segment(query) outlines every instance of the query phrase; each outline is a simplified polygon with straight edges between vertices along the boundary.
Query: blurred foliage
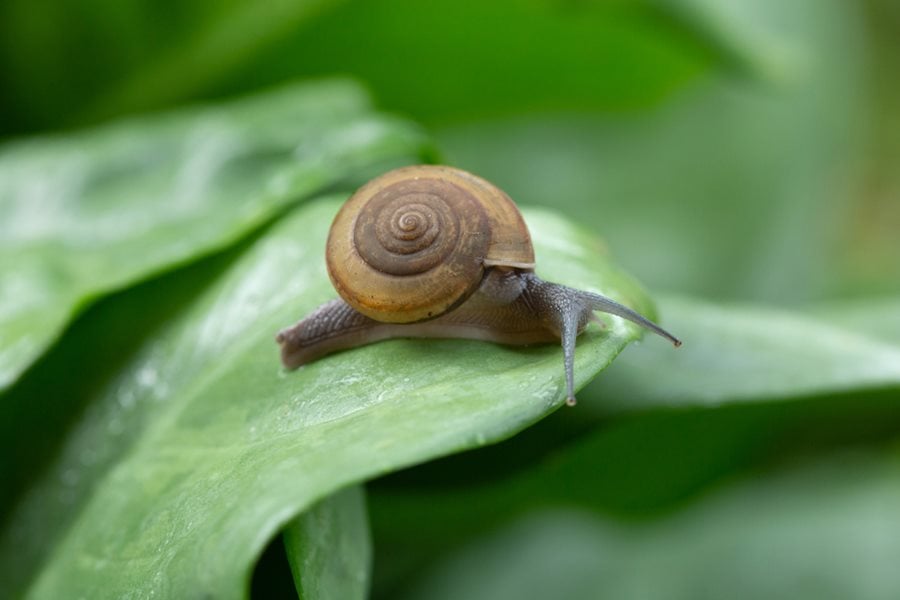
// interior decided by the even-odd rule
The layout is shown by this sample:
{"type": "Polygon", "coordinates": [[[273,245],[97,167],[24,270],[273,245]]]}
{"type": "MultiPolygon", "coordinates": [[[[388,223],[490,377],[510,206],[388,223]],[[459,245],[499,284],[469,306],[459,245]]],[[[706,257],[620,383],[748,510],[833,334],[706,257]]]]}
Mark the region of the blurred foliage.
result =
{"type": "Polygon", "coordinates": [[[77,310],[91,298],[227,246],[297,202],[338,184],[365,181],[363,175],[427,156],[428,144],[421,130],[405,122],[373,114],[365,92],[349,82],[336,81],[316,86],[285,88],[252,100],[140,122],[133,121],[79,135],[8,144],[0,153],[0,204],[6,213],[0,228],[3,252],[16,263],[16,271],[0,283],[0,390],[8,386],[48,346],[77,310]]]}
{"type": "MultiPolygon", "coordinates": [[[[176,547],[195,547],[189,564],[146,569],[147,581],[193,570],[208,578],[218,568],[245,574],[268,540],[251,592],[263,598],[292,587],[307,598],[366,593],[340,573],[365,571],[370,549],[356,494],[319,498],[338,487],[513,433],[548,410],[524,407],[559,365],[556,348],[509,351],[477,344],[382,344],[341,360],[355,369],[383,360],[385,382],[370,374],[363,389],[331,400],[348,408],[385,389],[403,363],[438,352],[440,366],[470,365],[447,384],[460,398],[434,387],[408,415],[399,410],[381,431],[407,459],[388,462],[381,447],[368,448],[354,468],[321,450],[310,428],[258,443],[292,451],[250,475],[248,460],[185,431],[178,498],[215,507],[192,514],[234,514],[242,540],[202,546],[185,515],[138,499],[166,479],[150,474],[175,448],[142,431],[170,432],[182,421],[240,438],[251,434],[237,407],[258,406],[262,429],[280,427],[279,397],[303,377],[274,378],[274,353],[237,348],[227,368],[181,360],[200,351],[176,331],[255,255],[290,227],[305,241],[317,241],[326,220],[295,204],[328,191],[343,192],[386,165],[435,158],[429,132],[444,160],[492,179],[521,204],[550,207],[603,238],[614,257],[659,295],[660,318],[687,342],[677,353],[651,339],[632,348],[580,393],[578,409],[554,413],[506,442],[390,474],[370,485],[374,597],[830,597],[897,598],[896,444],[900,415],[900,14],[896,1],[528,0],[414,2],[410,0],[203,0],[148,2],[6,0],[0,7],[0,181],[0,387],[4,455],[5,569],[20,586],[52,563],[32,593],[49,598],[55,582],[101,597],[105,588],[66,574],[62,564],[99,572],[125,558],[137,573],[176,547]],[[144,404],[129,413],[128,385],[147,387],[134,365],[147,356],[173,361],[211,403],[223,402],[221,418],[144,404]],[[100,534],[117,501],[138,540],[183,523],[132,556],[83,554],[82,542],[100,534]],[[469,410],[456,433],[468,441],[422,451],[428,423],[441,432],[440,409],[469,410]],[[352,82],[309,84],[232,103],[236,95],[335,75],[351,77],[369,89],[379,111],[352,82]],[[297,495],[312,467],[329,470],[328,483],[297,495]],[[205,114],[230,133],[231,146],[191,120],[205,114]],[[209,166],[202,182],[175,176],[200,162],[209,166]],[[492,430],[489,415],[506,414],[505,427],[492,430]],[[286,529],[285,544],[270,534],[296,516],[286,529]],[[142,115],[177,108],[173,117],[142,115]]],[[[584,282],[590,266],[558,255],[553,237],[571,230],[551,213],[533,212],[541,266],[556,278],[584,282]]],[[[323,278],[312,293],[296,288],[279,315],[248,316],[239,326],[259,335],[330,295],[323,278]]],[[[579,345],[582,379],[611,359],[596,332],[579,345]]],[[[203,523],[207,539],[226,539],[233,525],[203,523]]],[[[216,580],[225,594],[240,595],[227,578],[216,580]]],[[[577,245],[606,257],[586,236],[577,245]]]]}
{"type": "Polygon", "coordinates": [[[541,108],[628,108],[655,100],[714,61],[709,41],[694,35],[652,4],[621,2],[486,2],[441,0],[426,7],[411,0],[364,0],[360,2],[288,1],[277,4],[232,0],[226,2],[162,3],[137,2],[117,11],[105,0],[47,6],[19,0],[6,4],[7,84],[14,92],[4,96],[21,117],[8,121],[7,131],[67,125],[108,115],[174,104],[185,99],[251,89],[288,78],[351,73],[366,81],[386,106],[429,120],[541,108]],[[84,45],[81,36],[91,40],[82,53],[71,50],[84,45]]]}
{"type": "MultiPolygon", "coordinates": [[[[567,507],[541,510],[489,534],[446,558],[403,598],[460,598],[493,600],[527,598],[708,599],[727,598],[836,598],[881,599],[900,595],[900,578],[891,575],[900,549],[900,520],[895,509],[900,497],[896,452],[889,458],[853,454],[823,463],[805,464],[712,493],[680,513],[645,523],[622,522],[567,507]]],[[[589,477],[589,457],[574,455],[563,459],[582,463],[581,476],[589,477]]]]}

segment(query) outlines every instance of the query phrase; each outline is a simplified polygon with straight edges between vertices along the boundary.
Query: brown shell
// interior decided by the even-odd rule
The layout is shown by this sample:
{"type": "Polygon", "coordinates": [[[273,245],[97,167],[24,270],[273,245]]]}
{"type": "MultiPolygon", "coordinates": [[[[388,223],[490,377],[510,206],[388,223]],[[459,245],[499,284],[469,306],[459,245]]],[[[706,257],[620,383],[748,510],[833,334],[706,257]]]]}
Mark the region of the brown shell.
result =
{"type": "Polygon", "coordinates": [[[342,207],[332,224],[327,245],[327,265],[330,278],[341,297],[359,312],[382,322],[407,323],[434,318],[456,307],[473,293],[481,283],[485,266],[499,266],[527,270],[534,269],[534,255],[529,232],[516,206],[506,194],[488,182],[465,171],[443,166],[420,165],[396,169],[374,179],[363,186],[342,207]]]}

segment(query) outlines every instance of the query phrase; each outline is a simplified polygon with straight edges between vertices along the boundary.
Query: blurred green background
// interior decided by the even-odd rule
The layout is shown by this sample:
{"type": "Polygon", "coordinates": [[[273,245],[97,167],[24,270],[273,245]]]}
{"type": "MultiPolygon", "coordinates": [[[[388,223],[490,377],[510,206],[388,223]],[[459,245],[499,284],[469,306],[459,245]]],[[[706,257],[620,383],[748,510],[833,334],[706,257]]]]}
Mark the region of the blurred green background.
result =
{"type": "Polygon", "coordinates": [[[895,2],[875,0],[847,6],[839,2],[607,1],[435,1],[426,6],[410,0],[239,2],[40,2],[9,0],[0,7],[2,134],[11,136],[84,126],[112,117],[248,92],[287,80],[344,74],[360,78],[373,92],[380,106],[424,123],[435,136],[446,161],[479,172],[510,192],[520,203],[552,205],[602,233],[620,259],[651,287],[727,299],[746,299],[793,303],[896,290],[900,284],[898,214],[898,9],[895,2]]]}
{"type": "MultiPolygon", "coordinates": [[[[235,97],[291,81],[349,75],[369,88],[379,108],[421,123],[434,140],[442,161],[471,170],[501,186],[520,204],[550,206],[603,238],[614,257],[660,299],[661,318],[697,349],[691,371],[649,343],[627,354],[581,394],[578,411],[562,411],[508,442],[386,477],[368,487],[375,551],[374,597],[451,598],[827,598],[898,598],[900,502],[897,438],[899,387],[897,381],[847,384],[841,366],[896,360],[900,331],[900,7],[897,1],[533,0],[322,0],[5,1],[0,7],[0,135],[11,143],[30,136],[65,135],[114,119],[235,97]],[[892,348],[877,355],[815,328],[820,324],[844,326],[892,348]],[[756,324],[772,338],[764,343],[753,337],[756,324]]],[[[256,572],[253,591],[265,598],[291,579],[278,542],[272,542],[256,572]]]]}

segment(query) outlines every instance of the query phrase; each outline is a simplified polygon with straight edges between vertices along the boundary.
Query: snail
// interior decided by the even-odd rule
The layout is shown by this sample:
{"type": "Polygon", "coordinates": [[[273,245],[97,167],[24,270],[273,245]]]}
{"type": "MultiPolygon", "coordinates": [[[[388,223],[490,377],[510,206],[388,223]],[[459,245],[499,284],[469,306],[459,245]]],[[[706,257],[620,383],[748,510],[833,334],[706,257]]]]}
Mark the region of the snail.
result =
{"type": "Polygon", "coordinates": [[[276,334],[284,366],[292,369],[330,353],[390,338],[469,338],[514,345],[562,341],[568,405],[574,405],[574,355],[576,338],[598,310],[627,319],[671,341],[676,347],[682,344],[676,337],[633,310],[599,294],[544,281],[534,273],[535,259],[529,231],[515,204],[502,190],[478,176],[447,166],[418,165],[391,170],[360,187],[340,209],[330,229],[326,251],[327,273],[341,298],[326,303],[300,321],[276,334]]]}

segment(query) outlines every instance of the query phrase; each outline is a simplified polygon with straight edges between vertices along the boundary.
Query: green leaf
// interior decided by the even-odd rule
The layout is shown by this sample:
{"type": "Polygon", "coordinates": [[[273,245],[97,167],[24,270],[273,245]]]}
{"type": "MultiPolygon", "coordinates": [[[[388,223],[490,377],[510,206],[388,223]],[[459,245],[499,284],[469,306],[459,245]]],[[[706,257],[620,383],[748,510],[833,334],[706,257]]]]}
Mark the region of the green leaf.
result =
{"type": "Polygon", "coordinates": [[[463,547],[430,571],[405,599],[455,598],[500,600],[525,597],[646,599],[747,598],[853,598],[879,600],[900,596],[900,582],[896,570],[896,558],[900,552],[900,520],[896,507],[900,501],[900,465],[895,452],[885,458],[869,454],[844,455],[813,461],[753,481],[734,484],[672,515],[642,523],[617,521],[581,510],[562,507],[536,512],[463,547]]]}
{"type": "Polygon", "coordinates": [[[230,245],[293,203],[349,178],[389,163],[416,161],[426,149],[424,136],[410,124],[373,113],[363,90],[348,81],[335,81],[287,88],[229,104],[128,121],[73,135],[19,142],[0,148],[0,252],[9,266],[0,282],[0,392],[9,385],[52,343],[73,316],[95,297],[230,245]]]}
{"type": "Polygon", "coordinates": [[[840,327],[830,322],[783,310],[748,306],[723,306],[700,301],[666,296],[660,301],[665,322],[685,339],[685,345],[676,353],[660,352],[654,344],[642,344],[625,354],[611,371],[589,391],[588,395],[599,401],[589,403],[603,411],[665,406],[716,405],[724,403],[787,400],[825,394],[900,387],[900,345],[883,342],[859,327],[840,327]]]}
{"type": "MultiPolygon", "coordinates": [[[[508,437],[560,406],[565,393],[561,350],[554,345],[514,348],[473,341],[395,340],[364,347],[284,373],[279,364],[273,333],[335,295],[323,267],[324,238],[338,203],[321,201],[303,206],[260,239],[212,286],[158,334],[148,339],[117,375],[91,391],[85,408],[60,440],[55,459],[23,496],[0,540],[0,578],[38,598],[131,594],[239,597],[247,584],[248,570],[268,538],[309,505],[340,488],[384,472],[508,437]]],[[[542,271],[557,281],[596,290],[651,315],[651,306],[639,288],[609,262],[594,239],[549,212],[526,210],[542,271]]],[[[628,342],[642,335],[636,326],[607,315],[605,330],[592,325],[580,339],[575,364],[578,388],[608,364],[628,342]]],[[[36,397],[33,410],[49,410],[50,398],[36,397]]]]}
{"type": "Polygon", "coordinates": [[[319,600],[332,598],[338,600],[364,600],[368,597],[371,573],[372,551],[364,491],[362,487],[357,486],[340,491],[315,504],[289,523],[284,530],[284,539],[288,557],[300,600],[319,600]]]}
{"type": "Polygon", "coordinates": [[[812,307],[809,312],[820,320],[846,328],[893,345],[900,348],[900,297],[883,297],[829,302],[821,305],[812,307]]]}

